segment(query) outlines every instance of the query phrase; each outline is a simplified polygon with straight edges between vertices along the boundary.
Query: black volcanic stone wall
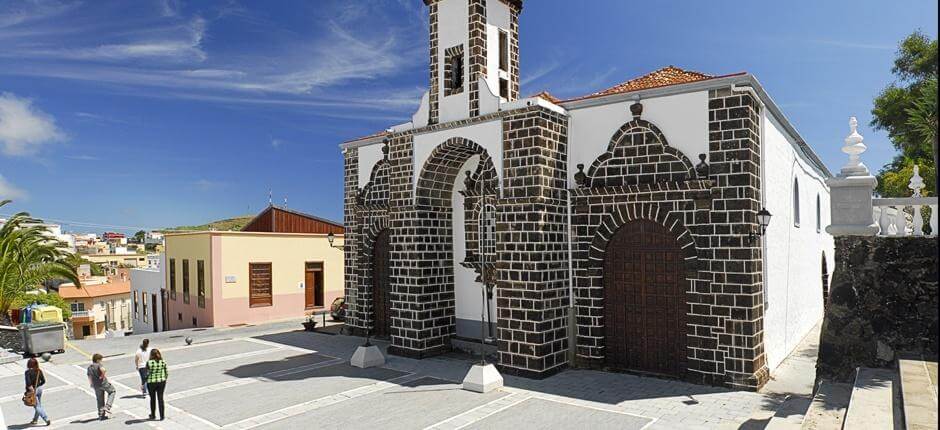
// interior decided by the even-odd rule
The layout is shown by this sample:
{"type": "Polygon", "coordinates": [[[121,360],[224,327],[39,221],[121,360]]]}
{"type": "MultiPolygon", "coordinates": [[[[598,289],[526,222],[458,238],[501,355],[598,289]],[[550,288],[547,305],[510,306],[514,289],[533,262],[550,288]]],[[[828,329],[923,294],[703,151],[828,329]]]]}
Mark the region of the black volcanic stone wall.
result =
{"type": "Polygon", "coordinates": [[[916,352],[936,356],[938,345],[938,244],[936,238],[896,237],[862,237],[849,236],[836,238],[835,268],[830,289],[830,296],[822,329],[816,377],[846,382],[852,382],[857,367],[890,367],[899,353],[916,352]]]}

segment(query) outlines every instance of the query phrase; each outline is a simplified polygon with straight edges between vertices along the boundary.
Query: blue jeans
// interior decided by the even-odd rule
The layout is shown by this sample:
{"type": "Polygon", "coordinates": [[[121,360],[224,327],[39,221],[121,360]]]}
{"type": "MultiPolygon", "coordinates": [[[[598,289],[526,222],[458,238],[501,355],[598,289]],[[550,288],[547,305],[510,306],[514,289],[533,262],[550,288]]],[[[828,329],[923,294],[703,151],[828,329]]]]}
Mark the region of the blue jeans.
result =
{"type": "Polygon", "coordinates": [[[49,421],[48,415],[46,413],[42,405],[41,400],[43,392],[43,388],[44,387],[40,386],[35,388],[36,399],[36,403],[34,407],[34,414],[33,421],[38,421],[39,418],[41,418],[45,421],[49,421]]]}
{"type": "Polygon", "coordinates": [[[148,368],[144,367],[142,368],[138,368],[139,375],[140,375],[142,390],[143,395],[147,395],[147,381],[149,373],[149,372],[148,368]]]}

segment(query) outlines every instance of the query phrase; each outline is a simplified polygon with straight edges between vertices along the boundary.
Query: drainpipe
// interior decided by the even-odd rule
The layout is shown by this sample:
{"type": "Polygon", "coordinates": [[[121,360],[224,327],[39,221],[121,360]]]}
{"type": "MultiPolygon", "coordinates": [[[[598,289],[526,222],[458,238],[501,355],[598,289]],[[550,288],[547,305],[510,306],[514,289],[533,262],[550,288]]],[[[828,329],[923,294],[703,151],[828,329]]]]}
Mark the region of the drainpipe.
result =
{"type": "Polygon", "coordinates": [[[574,292],[574,275],[573,252],[572,206],[571,192],[570,188],[566,188],[567,202],[566,206],[567,214],[567,236],[568,258],[569,284],[568,334],[568,340],[569,344],[568,353],[569,366],[574,367],[576,356],[577,325],[574,292]]]}

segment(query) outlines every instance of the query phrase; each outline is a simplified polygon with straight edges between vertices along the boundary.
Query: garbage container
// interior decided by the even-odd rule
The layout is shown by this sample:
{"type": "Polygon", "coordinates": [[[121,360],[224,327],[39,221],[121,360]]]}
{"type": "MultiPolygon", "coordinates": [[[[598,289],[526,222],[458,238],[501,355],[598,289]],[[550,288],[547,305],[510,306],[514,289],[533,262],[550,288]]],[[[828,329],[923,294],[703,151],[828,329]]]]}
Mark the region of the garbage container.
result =
{"type": "Polygon", "coordinates": [[[64,352],[65,344],[65,327],[64,323],[48,322],[34,323],[22,324],[18,326],[23,338],[23,347],[26,353],[34,356],[47,352],[64,352]]]}
{"type": "Polygon", "coordinates": [[[32,308],[32,321],[37,323],[40,322],[56,322],[63,323],[62,310],[56,306],[46,305],[40,305],[32,308]]]}

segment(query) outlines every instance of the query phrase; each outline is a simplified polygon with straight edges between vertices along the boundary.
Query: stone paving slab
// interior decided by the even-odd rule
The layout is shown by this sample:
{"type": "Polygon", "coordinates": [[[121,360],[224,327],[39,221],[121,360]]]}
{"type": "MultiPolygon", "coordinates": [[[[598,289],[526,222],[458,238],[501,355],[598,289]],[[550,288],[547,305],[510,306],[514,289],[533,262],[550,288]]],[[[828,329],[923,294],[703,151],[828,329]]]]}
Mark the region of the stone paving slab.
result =
{"type": "MultiPolygon", "coordinates": [[[[89,395],[78,388],[72,387],[60,391],[44,392],[42,400],[44,408],[52,421],[96,411],[96,402],[94,397],[89,395]]],[[[34,413],[33,408],[24,406],[20,398],[0,402],[8,426],[27,423],[32,420],[34,413]]]]}
{"type": "MultiPolygon", "coordinates": [[[[0,400],[7,400],[6,397],[13,396],[21,397],[24,391],[25,385],[25,381],[24,374],[25,370],[21,370],[21,373],[17,375],[0,378],[0,400]]],[[[43,386],[44,389],[48,389],[66,385],[61,381],[48,375],[45,376],[46,382],[43,386]]]]}
{"type": "Polygon", "coordinates": [[[507,395],[505,392],[495,391],[484,394],[475,393],[463,390],[460,384],[431,377],[424,377],[374,393],[318,409],[259,427],[265,429],[306,428],[314,422],[317,429],[347,429],[351,428],[374,429],[405,428],[424,428],[507,395]],[[346,417],[346,419],[336,419],[336,417],[346,417]]]}
{"type": "MultiPolygon", "coordinates": [[[[174,345],[164,349],[158,344],[152,344],[153,347],[160,349],[163,356],[168,365],[179,364],[244,353],[271,349],[271,346],[243,340],[231,340],[186,346],[174,345]]],[[[108,373],[111,377],[136,372],[134,361],[133,351],[128,351],[128,355],[117,357],[107,357],[102,360],[108,373]]],[[[83,363],[78,364],[85,366],[91,363],[90,359],[83,363]]],[[[91,355],[95,351],[87,351],[91,355]]]]}
{"type": "MultiPolygon", "coordinates": [[[[297,367],[320,363],[332,358],[317,354],[301,354],[297,352],[288,350],[276,350],[267,353],[178,369],[169,368],[169,392],[178,392],[238,379],[260,377],[268,373],[292,369],[297,367]]],[[[139,384],[139,378],[133,374],[115,380],[129,386],[136,388],[139,384]]]]}
{"type": "Polygon", "coordinates": [[[237,386],[220,391],[189,397],[169,402],[173,405],[218,425],[222,426],[318,398],[405,375],[403,372],[381,368],[360,369],[344,364],[337,365],[279,376],[275,378],[247,385],[237,386]]]}
{"type": "Polygon", "coordinates": [[[529,398],[517,404],[488,416],[465,427],[465,429],[507,430],[536,429],[569,429],[579,428],[597,430],[621,430],[640,429],[651,422],[651,419],[609,410],[574,405],[538,398],[529,398]]]}

